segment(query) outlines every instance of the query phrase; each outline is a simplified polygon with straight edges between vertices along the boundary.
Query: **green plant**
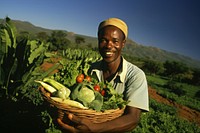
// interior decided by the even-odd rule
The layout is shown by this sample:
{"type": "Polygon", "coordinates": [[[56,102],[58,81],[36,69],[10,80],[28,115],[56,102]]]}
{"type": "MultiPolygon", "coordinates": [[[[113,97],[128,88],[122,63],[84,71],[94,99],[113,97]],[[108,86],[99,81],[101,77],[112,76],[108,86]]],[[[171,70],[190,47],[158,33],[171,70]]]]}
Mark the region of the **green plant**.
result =
{"type": "Polygon", "coordinates": [[[183,90],[183,86],[181,85],[177,85],[176,82],[170,80],[170,81],[167,82],[165,86],[165,87],[171,91],[172,92],[178,95],[178,96],[182,96],[186,94],[186,91],[183,90]]]}
{"type": "MultiPolygon", "coordinates": [[[[26,37],[19,39],[17,43],[16,39],[16,35],[15,28],[10,19],[7,16],[4,22],[0,24],[1,29],[0,30],[0,43],[1,45],[0,50],[2,55],[0,64],[1,76],[0,83],[1,89],[5,89],[5,95],[7,96],[12,95],[16,95],[12,93],[16,93],[15,89],[19,86],[24,82],[23,75],[27,75],[38,65],[43,61],[44,56],[41,55],[45,52],[45,49],[49,46],[45,44],[36,40],[30,40],[26,37]]],[[[2,95],[4,95],[3,93],[2,91],[2,95]]]]}
{"type": "Polygon", "coordinates": [[[155,133],[153,132],[160,133],[180,133],[185,132],[189,133],[200,132],[200,129],[197,124],[188,122],[187,120],[181,119],[178,117],[177,116],[176,111],[174,110],[175,108],[169,106],[164,104],[159,103],[152,99],[150,99],[150,107],[151,107],[149,112],[145,113],[142,114],[140,122],[135,130],[131,131],[131,133],[155,133]]]}
{"type": "MultiPolygon", "coordinates": [[[[46,51],[49,47],[49,43],[45,43],[35,40],[30,40],[28,34],[24,34],[24,36],[16,37],[15,28],[10,19],[6,18],[0,25],[0,104],[1,108],[0,113],[1,114],[0,121],[0,129],[4,129],[8,132],[24,131],[25,132],[29,131],[38,132],[54,133],[56,132],[61,133],[58,127],[54,124],[55,116],[57,112],[45,104],[38,89],[38,84],[33,81],[49,76],[53,76],[58,81],[62,83],[68,87],[72,85],[76,82],[76,76],[80,73],[86,74],[90,64],[91,63],[100,59],[99,54],[95,51],[84,49],[67,49],[57,53],[57,55],[50,53],[46,53],[46,51]],[[61,60],[46,71],[42,71],[40,67],[41,63],[57,56],[61,57],[61,60]],[[55,69],[59,69],[59,73],[51,74],[55,69]],[[61,65],[64,67],[59,67],[61,65]]],[[[186,132],[191,133],[196,132],[200,132],[200,128],[193,123],[183,120],[176,116],[176,109],[173,107],[159,103],[154,100],[150,99],[150,111],[142,114],[141,120],[136,129],[130,132],[139,133],[144,133],[159,132],[163,133],[186,132]]],[[[179,96],[165,88],[168,78],[155,75],[153,76],[147,76],[149,85],[154,87],[161,96],[174,101],[179,104],[187,106],[200,111],[200,102],[197,100],[192,98],[198,91],[198,85],[192,91],[195,92],[188,96],[188,92],[191,91],[192,86],[183,86],[184,90],[188,90],[185,96],[179,96]]],[[[145,65],[143,60],[142,62],[138,59],[133,59],[132,62],[136,62],[141,66],[145,65]]],[[[198,80],[198,74],[195,81],[198,80]]]]}

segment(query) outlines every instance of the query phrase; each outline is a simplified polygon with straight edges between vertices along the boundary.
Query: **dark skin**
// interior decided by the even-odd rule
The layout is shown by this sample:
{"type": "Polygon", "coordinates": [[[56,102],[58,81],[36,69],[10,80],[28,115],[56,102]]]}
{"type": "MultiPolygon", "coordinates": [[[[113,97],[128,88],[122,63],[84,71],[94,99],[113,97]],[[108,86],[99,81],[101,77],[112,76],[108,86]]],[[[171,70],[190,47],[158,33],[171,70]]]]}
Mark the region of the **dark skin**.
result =
{"type": "MultiPolygon", "coordinates": [[[[106,122],[96,124],[87,119],[82,119],[72,114],[68,114],[68,118],[73,122],[77,124],[78,125],[74,127],[67,124],[62,121],[63,120],[57,119],[58,124],[62,127],[60,128],[64,129],[66,132],[79,133],[79,132],[86,133],[90,132],[99,133],[107,133],[113,132],[115,133],[120,132],[120,133],[133,130],[137,125],[140,119],[141,111],[140,109],[134,107],[128,106],[127,106],[123,115],[113,120],[106,122]]],[[[103,72],[104,80],[108,80],[109,81],[113,78],[117,71],[120,65],[121,61],[121,51],[124,46],[126,41],[124,35],[122,31],[116,27],[112,26],[106,26],[98,33],[99,49],[100,54],[103,58],[103,72]]]]}

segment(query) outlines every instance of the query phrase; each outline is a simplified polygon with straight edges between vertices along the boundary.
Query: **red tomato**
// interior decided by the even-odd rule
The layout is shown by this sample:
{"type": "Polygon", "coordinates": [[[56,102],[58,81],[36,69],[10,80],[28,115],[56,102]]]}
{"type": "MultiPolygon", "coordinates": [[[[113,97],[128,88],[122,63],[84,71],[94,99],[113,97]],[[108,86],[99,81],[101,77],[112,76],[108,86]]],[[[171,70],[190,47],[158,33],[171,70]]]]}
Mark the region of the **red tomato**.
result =
{"type": "Polygon", "coordinates": [[[91,82],[91,77],[89,76],[87,76],[85,77],[86,81],[91,82]]]}
{"type": "Polygon", "coordinates": [[[81,74],[77,75],[84,79],[84,74],[81,74]]]}
{"type": "Polygon", "coordinates": [[[94,88],[94,90],[100,92],[100,86],[99,85],[95,85],[94,88]]]}
{"type": "Polygon", "coordinates": [[[79,83],[83,82],[84,78],[84,75],[83,74],[79,74],[76,78],[76,82],[79,83]]]}
{"type": "Polygon", "coordinates": [[[101,93],[102,96],[105,96],[106,91],[104,90],[102,90],[101,93]]]}

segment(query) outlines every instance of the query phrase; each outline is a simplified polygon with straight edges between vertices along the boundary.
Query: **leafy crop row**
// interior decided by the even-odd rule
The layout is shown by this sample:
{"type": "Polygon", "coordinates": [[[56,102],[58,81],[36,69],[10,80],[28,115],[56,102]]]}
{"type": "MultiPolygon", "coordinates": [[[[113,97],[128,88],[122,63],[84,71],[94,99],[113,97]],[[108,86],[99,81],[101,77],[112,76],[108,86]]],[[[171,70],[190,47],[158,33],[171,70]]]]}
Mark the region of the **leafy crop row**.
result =
{"type": "MultiPolygon", "coordinates": [[[[17,41],[16,36],[14,33],[14,27],[10,27],[11,23],[8,17],[5,22],[1,24],[0,49],[1,59],[0,57],[1,65],[0,69],[1,74],[0,83],[0,104],[1,108],[0,113],[0,130],[10,132],[34,132],[61,133],[54,120],[56,113],[54,109],[48,106],[48,105],[43,99],[38,89],[38,84],[35,83],[34,80],[43,78],[50,75],[56,77],[56,80],[66,85],[73,84],[78,73],[86,73],[91,63],[100,59],[100,55],[95,51],[84,49],[72,49],[68,48],[57,54],[47,51],[49,48],[49,44],[36,40],[31,40],[28,38],[21,38],[17,41]],[[41,66],[45,61],[54,64],[48,70],[44,71],[41,66]],[[60,59],[56,62],[52,62],[53,58],[60,59]],[[59,71],[56,73],[51,73],[57,70],[59,71]]],[[[153,132],[164,133],[186,132],[190,133],[196,132],[200,132],[200,128],[196,125],[185,120],[178,118],[176,109],[170,106],[158,103],[152,99],[150,99],[150,111],[142,114],[141,120],[137,128],[131,132],[138,133],[149,133],[153,132]]],[[[178,101],[178,96],[175,101],[178,101]]]]}
{"type": "Polygon", "coordinates": [[[177,115],[176,109],[167,105],[159,103],[152,99],[150,99],[150,112],[142,114],[141,120],[137,128],[133,131],[131,132],[136,133],[195,133],[200,132],[200,128],[196,124],[188,122],[189,121],[179,118],[177,115]]]}
{"type": "MultiPolygon", "coordinates": [[[[200,111],[200,102],[197,98],[196,99],[194,95],[192,97],[190,93],[189,96],[187,93],[181,96],[178,95],[172,91],[168,88],[170,86],[166,86],[167,84],[167,79],[162,79],[159,77],[153,76],[155,77],[150,76],[146,76],[148,77],[148,81],[149,85],[150,85],[154,88],[156,88],[158,93],[165,98],[169,99],[179,104],[184,105],[196,110],[200,111]]],[[[196,91],[198,89],[198,85],[196,88],[196,90],[194,89],[192,90],[191,88],[191,84],[189,87],[182,83],[184,85],[180,85],[181,89],[183,89],[183,87],[187,87],[188,90],[186,91],[196,91]]],[[[177,86],[178,84],[179,83],[174,84],[177,86]]],[[[196,93],[192,93],[194,94],[196,93]]]]}

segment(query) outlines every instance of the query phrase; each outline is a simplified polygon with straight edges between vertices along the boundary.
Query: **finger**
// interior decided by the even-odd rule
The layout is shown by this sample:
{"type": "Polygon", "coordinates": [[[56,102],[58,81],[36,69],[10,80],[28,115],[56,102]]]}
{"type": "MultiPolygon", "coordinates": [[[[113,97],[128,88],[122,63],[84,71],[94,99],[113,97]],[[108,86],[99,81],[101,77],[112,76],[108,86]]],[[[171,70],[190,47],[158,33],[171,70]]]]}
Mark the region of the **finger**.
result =
{"type": "Polygon", "coordinates": [[[90,131],[88,127],[84,125],[79,125],[75,127],[77,129],[81,131],[84,131],[87,132],[85,131],[89,132],[90,131]]]}
{"type": "Polygon", "coordinates": [[[72,121],[77,124],[75,127],[76,131],[79,131],[84,132],[82,131],[87,132],[91,132],[90,129],[89,127],[88,129],[89,121],[85,120],[86,119],[81,119],[81,118],[77,116],[72,114],[68,114],[68,118],[72,121]]]}
{"type": "Polygon", "coordinates": [[[68,118],[72,121],[78,124],[82,124],[82,119],[72,114],[68,114],[68,118]]]}
{"type": "Polygon", "coordinates": [[[62,128],[69,131],[73,133],[76,133],[77,132],[75,128],[67,124],[62,122],[62,120],[58,118],[57,121],[58,123],[61,127],[62,128]]]}

